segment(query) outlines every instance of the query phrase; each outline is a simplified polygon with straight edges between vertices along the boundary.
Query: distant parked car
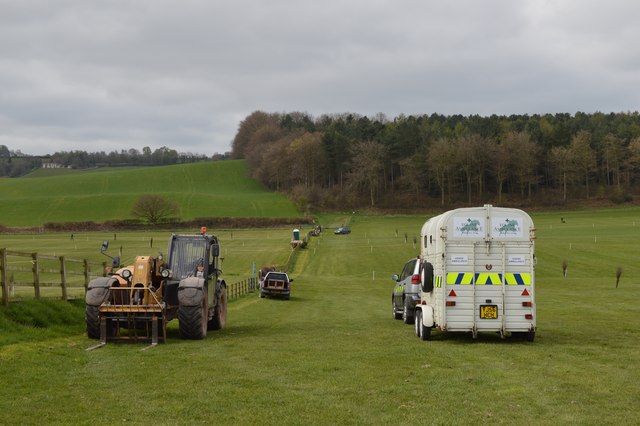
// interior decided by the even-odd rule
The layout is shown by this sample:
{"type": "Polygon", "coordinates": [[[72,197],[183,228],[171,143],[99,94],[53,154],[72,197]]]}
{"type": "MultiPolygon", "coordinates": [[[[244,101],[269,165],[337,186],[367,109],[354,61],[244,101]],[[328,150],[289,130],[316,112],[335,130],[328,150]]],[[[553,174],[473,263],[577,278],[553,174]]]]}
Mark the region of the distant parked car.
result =
{"type": "Polygon", "coordinates": [[[419,293],[419,288],[421,281],[421,264],[417,257],[410,260],[406,263],[400,276],[395,274],[391,277],[396,283],[392,295],[392,311],[394,319],[403,319],[404,323],[409,324],[414,324],[414,314],[416,303],[420,298],[419,293]]]}
{"type": "Polygon", "coordinates": [[[351,233],[351,229],[347,227],[340,227],[333,233],[338,235],[343,234],[349,234],[351,233]]]}

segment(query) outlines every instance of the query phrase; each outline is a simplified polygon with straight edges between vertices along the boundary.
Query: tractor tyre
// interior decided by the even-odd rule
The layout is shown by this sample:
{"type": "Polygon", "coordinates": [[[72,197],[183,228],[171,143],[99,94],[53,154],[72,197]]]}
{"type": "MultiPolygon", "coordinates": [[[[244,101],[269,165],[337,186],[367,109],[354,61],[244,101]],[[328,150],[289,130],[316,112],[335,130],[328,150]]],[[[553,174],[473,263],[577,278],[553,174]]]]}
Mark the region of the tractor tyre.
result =
{"type": "Polygon", "coordinates": [[[179,331],[181,338],[186,339],[199,340],[206,337],[208,321],[207,287],[202,289],[204,293],[201,305],[189,306],[179,305],[178,311],[179,331]]]}
{"type": "Polygon", "coordinates": [[[86,313],[85,317],[86,321],[86,328],[88,337],[92,339],[100,339],[100,326],[99,311],[99,307],[87,304],[86,307],[86,313]]]}
{"type": "Polygon", "coordinates": [[[213,317],[210,322],[209,320],[208,327],[209,330],[218,330],[226,328],[227,312],[227,297],[226,286],[221,286],[218,298],[218,302],[214,309],[214,313],[213,317]]]}

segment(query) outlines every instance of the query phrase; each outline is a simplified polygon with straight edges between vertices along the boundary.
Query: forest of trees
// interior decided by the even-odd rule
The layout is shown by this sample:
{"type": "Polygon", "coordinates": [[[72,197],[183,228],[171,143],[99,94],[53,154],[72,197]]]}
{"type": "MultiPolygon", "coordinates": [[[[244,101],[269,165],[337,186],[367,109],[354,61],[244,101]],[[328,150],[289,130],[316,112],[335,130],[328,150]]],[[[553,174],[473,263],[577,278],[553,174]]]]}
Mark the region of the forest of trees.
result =
{"type": "Polygon", "coordinates": [[[592,113],[496,116],[429,115],[388,118],[381,114],[371,118],[354,114],[325,115],[315,118],[305,113],[271,113],[256,111],[241,122],[233,143],[231,157],[246,159],[250,175],[271,189],[288,193],[303,208],[350,208],[363,207],[407,209],[488,203],[503,205],[554,205],[599,200],[618,203],[631,201],[640,184],[640,113],[592,113]]]}
{"type": "Polygon", "coordinates": [[[164,146],[153,151],[148,147],[144,147],[141,152],[136,149],[121,150],[120,152],[114,151],[107,153],[103,152],[89,153],[85,151],[63,151],[44,156],[28,156],[19,151],[11,151],[6,145],[0,145],[0,176],[15,177],[23,176],[35,169],[42,167],[43,163],[51,163],[77,169],[83,169],[96,167],[139,166],[151,166],[187,163],[199,161],[226,159],[230,154],[217,154],[211,157],[199,154],[187,153],[179,153],[175,150],[164,146]]]}

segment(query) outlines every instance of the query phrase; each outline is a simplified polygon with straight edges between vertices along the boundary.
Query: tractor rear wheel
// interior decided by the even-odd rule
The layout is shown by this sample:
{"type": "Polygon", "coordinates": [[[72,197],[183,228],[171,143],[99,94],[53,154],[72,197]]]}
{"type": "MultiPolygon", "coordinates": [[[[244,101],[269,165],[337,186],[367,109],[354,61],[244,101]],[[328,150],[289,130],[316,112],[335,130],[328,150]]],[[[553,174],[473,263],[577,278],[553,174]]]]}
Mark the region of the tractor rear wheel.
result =
{"type": "Polygon", "coordinates": [[[189,306],[180,305],[178,309],[179,331],[180,336],[184,339],[200,340],[206,337],[208,317],[207,290],[206,287],[201,290],[204,292],[201,305],[189,306]]]}
{"type": "Polygon", "coordinates": [[[209,322],[207,327],[211,330],[217,330],[226,328],[227,310],[227,295],[226,288],[223,284],[220,289],[220,293],[218,297],[218,302],[216,306],[215,306],[213,318],[209,322]]]}

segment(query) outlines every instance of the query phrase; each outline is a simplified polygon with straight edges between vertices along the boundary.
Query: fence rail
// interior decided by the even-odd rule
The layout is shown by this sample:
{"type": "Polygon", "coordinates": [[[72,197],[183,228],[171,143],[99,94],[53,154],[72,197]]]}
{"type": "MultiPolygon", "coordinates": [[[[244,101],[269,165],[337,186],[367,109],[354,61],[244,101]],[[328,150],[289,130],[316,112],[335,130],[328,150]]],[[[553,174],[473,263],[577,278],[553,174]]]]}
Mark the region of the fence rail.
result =
{"type": "MultiPolygon", "coordinates": [[[[48,297],[52,294],[65,300],[70,299],[69,290],[75,289],[81,290],[83,296],[90,279],[101,276],[106,276],[106,262],[96,262],[85,259],[78,259],[61,256],[55,256],[36,253],[28,253],[15,251],[2,248],[0,252],[0,285],[2,289],[2,304],[8,306],[11,300],[18,300],[31,295],[36,298],[48,297]],[[51,289],[60,289],[49,292],[49,296],[43,296],[44,288],[51,289]]],[[[229,300],[233,300],[256,291],[259,285],[258,278],[251,277],[228,285],[227,291],[229,300]]]]}
{"type": "Polygon", "coordinates": [[[106,275],[106,262],[97,262],[84,259],[79,259],[35,253],[26,253],[0,248],[0,285],[2,289],[2,304],[8,306],[11,299],[17,299],[32,292],[35,298],[42,298],[43,288],[51,288],[60,287],[60,295],[63,300],[69,300],[69,288],[81,288],[85,290],[91,278],[106,275]],[[15,288],[21,290],[17,296],[15,293],[15,288]]]}
{"type": "Polygon", "coordinates": [[[227,296],[229,300],[233,300],[250,293],[254,293],[258,288],[259,284],[257,278],[251,277],[234,283],[228,286],[227,291],[227,296]]]}

